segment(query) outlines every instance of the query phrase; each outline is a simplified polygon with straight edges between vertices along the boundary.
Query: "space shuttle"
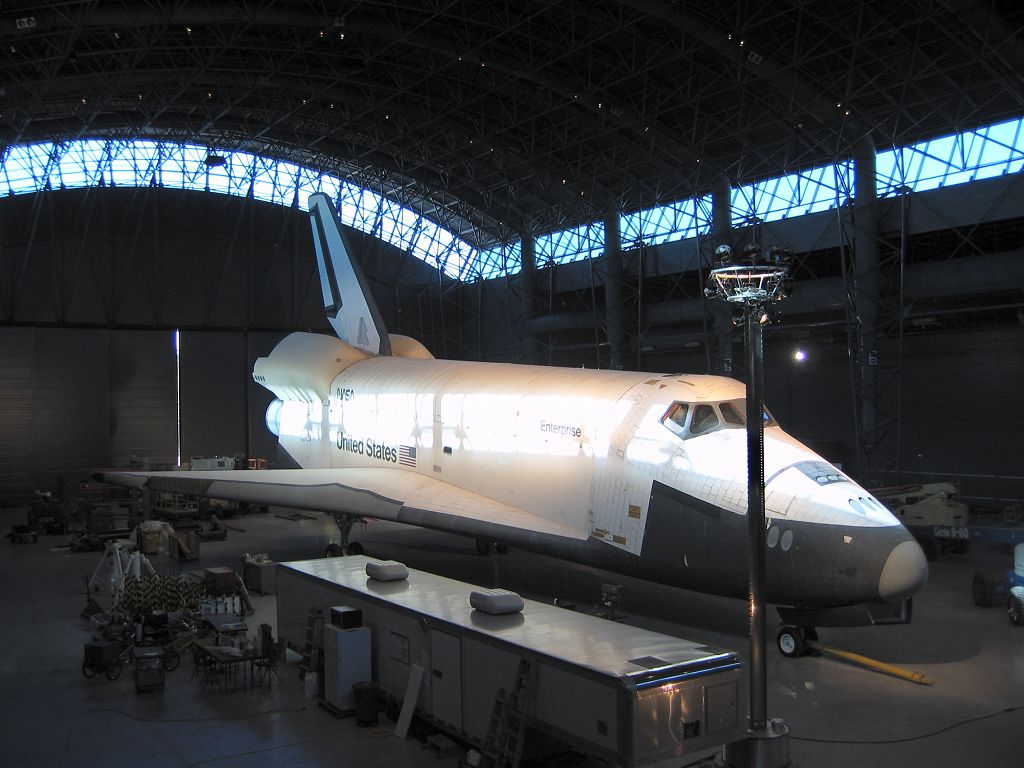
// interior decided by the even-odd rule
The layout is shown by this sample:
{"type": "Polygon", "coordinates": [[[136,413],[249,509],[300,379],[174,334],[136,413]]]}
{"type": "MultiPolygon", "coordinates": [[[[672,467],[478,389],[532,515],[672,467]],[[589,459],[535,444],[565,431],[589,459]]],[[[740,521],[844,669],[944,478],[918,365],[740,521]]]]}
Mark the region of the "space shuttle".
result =
{"type": "MultiPolygon", "coordinates": [[[[331,198],[318,193],[309,199],[310,217],[325,309],[336,336],[293,332],[254,365],[253,379],[276,395],[267,412],[267,425],[301,469],[200,472],[103,472],[102,480],[129,486],[325,512],[338,519],[345,550],[359,549],[348,537],[354,518],[377,518],[460,534],[484,545],[495,542],[681,588],[734,597],[747,596],[747,485],[745,387],[727,377],[437,360],[415,339],[388,333],[357,262],[351,258],[331,198]]],[[[909,622],[910,598],[927,582],[927,562],[918,544],[886,507],[832,464],[786,433],[765,411],[764,448],[768,600],[777,605],[785,625],[778,644],[785,655],[800,655],[817,627],[909,622]]]]}

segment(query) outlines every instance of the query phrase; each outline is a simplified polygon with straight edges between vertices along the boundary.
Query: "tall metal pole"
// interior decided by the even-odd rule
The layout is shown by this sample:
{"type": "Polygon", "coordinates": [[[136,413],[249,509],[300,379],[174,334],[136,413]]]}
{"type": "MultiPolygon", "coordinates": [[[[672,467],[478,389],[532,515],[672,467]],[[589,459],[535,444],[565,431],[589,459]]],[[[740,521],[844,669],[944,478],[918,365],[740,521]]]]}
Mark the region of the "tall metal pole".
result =
{"type": "Polygon", "coordinates": [[[746,394],[748,473],[748,542],[749,556],[748,595],[750,662],[750,728],[757,733],[767,728],[767,679],[765,658],[766,638],[766,599],[765,528],[763,404],[763,338],[760,317],[763,308],[756,304],[747,304],[744,309],[747,380],[746,394]]]}
{"type": "Polygon", "coordinates": [[[738,262],[734,262],[731,248],[727,244],[716,248],[716,266],[710,273],[704,295],[742,307],[747,368],[746,421],[748,471],[748,498],[747,511],[748,533],[749,709],[747,739],[727,745],[725,757],[730,766],[757,768],[783,768],[789,765],[788,738],[789,730],[781,719],[767,720],[766,620],[766,552],[763,389],[763,342],[762,319],[772,303],[784,299],[792,288],[788,275],[789,254],[777,248],[764,255],[758,253],[756,247],[748,248],[738,262]]]}

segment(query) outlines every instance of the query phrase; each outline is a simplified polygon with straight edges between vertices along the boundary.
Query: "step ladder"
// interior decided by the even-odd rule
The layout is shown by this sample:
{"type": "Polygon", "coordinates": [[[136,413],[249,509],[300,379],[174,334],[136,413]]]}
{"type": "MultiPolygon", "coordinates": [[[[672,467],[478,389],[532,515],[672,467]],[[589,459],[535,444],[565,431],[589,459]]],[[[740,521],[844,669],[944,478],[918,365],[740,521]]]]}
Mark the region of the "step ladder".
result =
{"type": "Polygon", "coordinates": [[[251,600],[251,597],[245,584],[242,578],[239,574],[235,573],[236,586],[244,612],[251,615],[255,613],[255,608],[251,600]]]}
{"type": "Polygon", "coordinates": [[[322,685],[323,651],[323,635],[324,619],[322,609],[313,607],[308,613],[305,642],[301,655],[301,661],[299,667],[300,679],[305,679],[307,673],[316,673],[322,685]]]}
{"type": "Polygon", "coordinates": [[[508,694],[503,687],[497,692],[491,719],[483,748],[480,768],[517,768],[521,757],[526,723],[526,712],[528,704],[528,687],[532,664],[529,659],[521,658],[512,690],[508,694]]]}

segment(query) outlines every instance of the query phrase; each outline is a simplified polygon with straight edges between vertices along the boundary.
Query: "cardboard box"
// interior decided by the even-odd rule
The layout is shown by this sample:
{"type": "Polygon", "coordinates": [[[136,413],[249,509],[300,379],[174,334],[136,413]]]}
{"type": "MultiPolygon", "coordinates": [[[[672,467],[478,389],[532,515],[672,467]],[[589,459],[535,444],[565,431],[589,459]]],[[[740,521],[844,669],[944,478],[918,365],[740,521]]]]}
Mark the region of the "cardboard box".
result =
{"type": "Polygon", "coordinates": [[[204,573],[206,584],[206,589],[213,595],[231,594],[237,592],[236,574],[232,569],[225,567],[213,567],[205,569],[204,573]]]}

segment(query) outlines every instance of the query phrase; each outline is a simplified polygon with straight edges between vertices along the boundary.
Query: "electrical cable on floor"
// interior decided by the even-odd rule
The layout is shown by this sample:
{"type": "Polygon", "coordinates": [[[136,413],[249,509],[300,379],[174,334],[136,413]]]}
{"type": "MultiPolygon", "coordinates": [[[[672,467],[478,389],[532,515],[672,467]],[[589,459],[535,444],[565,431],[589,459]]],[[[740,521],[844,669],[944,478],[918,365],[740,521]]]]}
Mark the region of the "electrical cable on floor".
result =
{"type": "Polygon", "coordinates": [[[908,737],[884,740],[858,740],[836,739],[823,739],[790,735],[791,740],[796,741],[824,744],[869,745],[883,745],[904,743],[917,741],[929,738],[972,723],[994,718],[1000,715],[1012,713],[1024,709],[1024,705],[1005,708],[993,713],[972,718],[953,724],[929,733],[908,737]]]}

